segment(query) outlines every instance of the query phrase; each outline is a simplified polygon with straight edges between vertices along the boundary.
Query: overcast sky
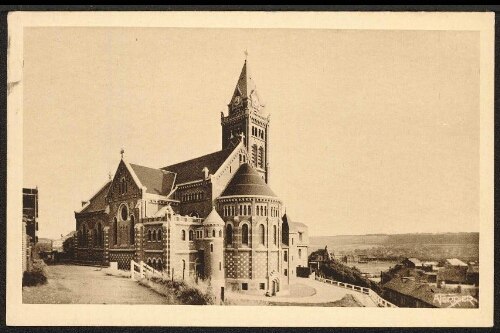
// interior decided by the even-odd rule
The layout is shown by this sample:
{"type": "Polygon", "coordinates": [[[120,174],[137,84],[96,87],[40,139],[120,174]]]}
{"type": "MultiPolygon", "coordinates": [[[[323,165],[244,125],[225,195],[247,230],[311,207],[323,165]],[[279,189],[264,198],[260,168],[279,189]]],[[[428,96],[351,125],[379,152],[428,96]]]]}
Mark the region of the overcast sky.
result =
{"type": "Polygon", "coordinates": [[[74,212],[100,188],[117,168],[122,147],[127,161],[151,167],[160,167],[213,152],[221,149],[220,112],[226,110],[248,49],[248,62],[260,96],[271,116],[270,145],[270,187],[283,201],[292,220],[308,224],[310,235],[467,231],[479,231],[479,36],[478,32],[338,30],[128,28],[24,28],[24,187],[38,186],[40,194],[40,237],[57,237],[75,229],[74,212]]]}

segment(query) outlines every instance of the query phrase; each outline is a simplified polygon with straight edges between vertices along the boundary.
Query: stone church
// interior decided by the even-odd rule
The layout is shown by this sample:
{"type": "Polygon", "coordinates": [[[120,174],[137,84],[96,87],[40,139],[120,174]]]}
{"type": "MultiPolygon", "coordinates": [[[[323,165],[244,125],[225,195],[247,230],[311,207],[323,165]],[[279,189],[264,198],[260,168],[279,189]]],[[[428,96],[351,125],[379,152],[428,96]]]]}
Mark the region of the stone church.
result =
{"type": "Polygon", "coordinates": [[[77,261],[107,265],[111,262],[117,262],[120,269],[129,269],[131,260],[142,261],[174,278],[195,278],[210,279],[211,283],[232,290],[259,294],[267,292],[274,294],[286,294],[297,275],[297,267],[307,267],[308,247],[308,229],[305,224],[293,222],[283,213],[283,203],[270,187],[269,144],[270,116],[260,102],[256,87],[245,61],[228,107],[228,114],[221,113],[222,138],[222,150],[183,162],[159,168],[153,168],[130,163],[122,157],[114,176],[88,201],[84,202],[81,210],[75,213],[76,222],[75,255],[77,261]]]}

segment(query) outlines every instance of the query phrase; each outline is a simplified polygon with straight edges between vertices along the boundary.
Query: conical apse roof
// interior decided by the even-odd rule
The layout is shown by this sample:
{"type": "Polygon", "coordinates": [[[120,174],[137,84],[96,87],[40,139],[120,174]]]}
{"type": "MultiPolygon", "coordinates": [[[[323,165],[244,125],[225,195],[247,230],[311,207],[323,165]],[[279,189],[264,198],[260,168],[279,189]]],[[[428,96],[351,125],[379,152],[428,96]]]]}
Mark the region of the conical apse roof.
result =
{"type": "Polygon", "coordinates": [[[276,195],[265,182],[255,169],[254,169],[248,164],[246,163],[241,165],[220,197],[228,196],[241,195],[248,195],[265,196],[276,197],[276,195]]]}
{"type": "Polygon", "coordinates": [[[214,206],[212,210],[209,214],[205,219],[203,222],[204,225],[220,225],[224,226],[225,224],[221,217],[220,216],[215,209],[215,207],[214,206]]]}

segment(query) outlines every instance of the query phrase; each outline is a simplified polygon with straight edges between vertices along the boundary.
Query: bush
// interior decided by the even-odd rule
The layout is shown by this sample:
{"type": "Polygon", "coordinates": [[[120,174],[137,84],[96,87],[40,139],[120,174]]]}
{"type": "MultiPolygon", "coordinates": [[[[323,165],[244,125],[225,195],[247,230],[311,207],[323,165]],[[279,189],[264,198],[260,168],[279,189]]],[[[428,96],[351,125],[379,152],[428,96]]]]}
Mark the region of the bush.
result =
{"type": "Polygon", "coordinates": [[[47,283],[47,279],[44,272],[42,268],[35,268],[31,271],[25,271],[23,275],[22,286],[33,286],[42,285],[47,283]]]}
{"type": "MultiPolygon", "coordinates": [[[[153,283],[164,287],[161,293],[168,297],[173,296],[178,303],[186,305],[210,305],[215,303],[215,298],[212,293],[210,284],[206,285],[201,284],[192,284],[188,282],[161,278],[161,277],[154,276],[149,279],[149,283],[153,283]]],[[[158,292],[160,289],[155,288],[158,292]]]]}
{"type": "Polygon", "coordinates": [[[376,292],[380,292],[380,288],[377,283],[366,278],[362,276],[360,270],[355,267],[352,268],[347,266],[336,260],[332,260],[320,266],[320,271],[323,276],[330,279],[355,285],[369,288],[376,292]]]}

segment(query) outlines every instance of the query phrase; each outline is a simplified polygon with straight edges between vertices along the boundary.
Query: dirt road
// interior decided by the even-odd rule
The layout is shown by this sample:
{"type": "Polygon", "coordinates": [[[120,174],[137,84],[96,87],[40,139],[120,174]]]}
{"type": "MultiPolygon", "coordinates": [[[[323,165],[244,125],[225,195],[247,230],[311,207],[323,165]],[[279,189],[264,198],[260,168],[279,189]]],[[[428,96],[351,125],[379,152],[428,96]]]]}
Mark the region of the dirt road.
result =
{"type": "Polygon", "coordinates": [[[57,265],[55,266],[46,266],[48,282],[46,285],[34,287],[23,287],[23,303],[28,304],[167,304],[167,298],[160,295],[146,287],[140,285],[130,279],[106,275],[100,268],[85,266],[57,265]]]}

